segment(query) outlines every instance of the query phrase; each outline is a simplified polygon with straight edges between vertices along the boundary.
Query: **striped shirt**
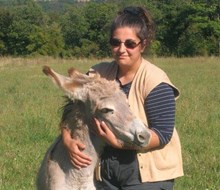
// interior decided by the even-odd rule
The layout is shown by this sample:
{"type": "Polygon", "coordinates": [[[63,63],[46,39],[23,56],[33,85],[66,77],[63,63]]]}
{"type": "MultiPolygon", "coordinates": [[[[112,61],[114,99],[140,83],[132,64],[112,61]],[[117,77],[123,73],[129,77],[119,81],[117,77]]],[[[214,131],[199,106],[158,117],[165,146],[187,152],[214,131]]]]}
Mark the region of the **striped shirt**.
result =
{"type": "MultiPolygon", "coordinates": [[[[174,92],[171,86],[165,83],[161,83],[153,89],[146,98],[144,102],[144,107],[146,115],[148,120],[148,124],[149,128],[155,132],[158,136],[160,141],[160,145],[162,146],[168,143],[171,139],[174,127],[175,119],[175,101],[174,92]]],[[[120,82],[117,78],[117,82],[119,82],[120,86],[124,93],[128,96],[131,85],[131,83],[126,84],[122,86],[120,82]]]]}

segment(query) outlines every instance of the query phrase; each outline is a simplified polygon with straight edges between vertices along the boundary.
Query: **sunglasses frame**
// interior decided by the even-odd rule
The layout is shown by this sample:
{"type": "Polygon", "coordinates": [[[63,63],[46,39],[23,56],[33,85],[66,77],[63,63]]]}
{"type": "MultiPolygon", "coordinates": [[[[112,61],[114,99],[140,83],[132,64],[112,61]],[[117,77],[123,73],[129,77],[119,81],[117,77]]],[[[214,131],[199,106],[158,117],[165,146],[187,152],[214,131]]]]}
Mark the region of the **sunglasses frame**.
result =
{"type": "Polygon", "coordinates": [[[123,42],[120,40],[116,38],[111,38],[109,41],[110,45],[114,47],[118,47],[123,43],[124,43],[125,47],[129,49],[133,49],[137,47],[142,41],[141,39],[140,42],[136,43],[136,42],[130,39],[128,39],[123,42]]]}

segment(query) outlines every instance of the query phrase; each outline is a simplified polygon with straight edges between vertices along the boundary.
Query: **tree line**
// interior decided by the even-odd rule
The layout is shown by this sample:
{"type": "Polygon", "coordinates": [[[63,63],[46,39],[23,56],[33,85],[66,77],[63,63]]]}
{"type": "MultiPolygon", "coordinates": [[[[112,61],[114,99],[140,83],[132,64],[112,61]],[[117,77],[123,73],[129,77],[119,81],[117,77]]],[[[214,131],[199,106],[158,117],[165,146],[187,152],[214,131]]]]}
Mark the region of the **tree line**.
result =
{"type": "Polygon", "coordinates": [[[190,56],[218,56],[220,53],[220,4],[219,0],[211,0],[207,1],[203,0],[188,0],[184,1],[180,0],[116,0],[90,1],[85,3],[68,0],[41,1],[27,0],[11,0],[0,3],[0,56],[30,56],[41,55],[65,57],[95,57],[99,58],[111,56],[110,47],[108,43],[109,39],[109,29],[112,20],[118,10],[125,6],[133,5],[142,6],[148,9],[154,18],[156,27],[156,33],[155,38],[150,47],[147,53],[157,56],[175,56],[179,57],[190,56]]]}

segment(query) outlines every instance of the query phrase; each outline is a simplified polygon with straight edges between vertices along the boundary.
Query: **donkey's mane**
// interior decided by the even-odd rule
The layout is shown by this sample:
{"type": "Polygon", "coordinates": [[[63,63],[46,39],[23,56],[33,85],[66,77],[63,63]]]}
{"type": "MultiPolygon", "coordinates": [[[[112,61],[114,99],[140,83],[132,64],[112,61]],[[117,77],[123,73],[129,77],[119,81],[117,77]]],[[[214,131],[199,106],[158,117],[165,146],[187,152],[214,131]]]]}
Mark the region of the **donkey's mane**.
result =
{"type": "Polygon", "coordinates": [[[84,107],[84,103],[82,101],[78,100],[76,100],[74,101],[67,96],[64,96],[64,107],[63,105],[60,109],[63,113],[61,118],[61,122],[65,121],[67,119],[68,115],[72,113],[74,110],[74,116],[76,113],[76,116],[78,119],[77,115],[81,115],[81,113],[77,113],[80,111],[80,108],[84,107]]]}
{"type": "Polygon", "coordinates": [[[96,78],[93,82],[87,83],[85,87],[88,89],[90,95],[96,99],[95,97],[102,97],[100,96],[107,97],[113,97],[113,96],[116,92],[121,91],[121,96],[125,96],[125,94],[120,90],[119,85],[117,82],[113,81],[106,80],[105,78],[96,78]]]}

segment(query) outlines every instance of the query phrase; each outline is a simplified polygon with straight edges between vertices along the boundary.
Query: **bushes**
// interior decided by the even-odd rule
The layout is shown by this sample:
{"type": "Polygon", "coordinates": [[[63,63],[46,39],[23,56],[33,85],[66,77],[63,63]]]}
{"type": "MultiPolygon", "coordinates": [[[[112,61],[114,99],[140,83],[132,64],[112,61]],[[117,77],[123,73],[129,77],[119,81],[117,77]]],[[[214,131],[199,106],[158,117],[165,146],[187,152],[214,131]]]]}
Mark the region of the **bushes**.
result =
{"type": "Polygon", "coordinates": [[[0,51],[1,55],[23,56],[40,54],[43,55],[58,55],[63,47],[63,39],[59,29],[58,25],[53,23],[49,25],[47,16],[37,4],[33,2],[29,2],[29,3],[21,6],[8,8],[9,9],[0,9],[0,14],[3,16],[1,20],[2,30],[0,37],[0,44],[3,44],[2,46],[0,45],[0,51]]]}
{"type": "Polygon", "coordinates": [[[42,9],[42,3],[30,0],[24,2],[0,7],[0,55],[24,56],[35,55],[43,55],[67,57],[105,57],[110,56],[110,48],[108,42],[109,29],[112,19],[118,10],[126,4],[126,6],[133,4],[147,7],[155,18],[157,28],[156,39],[152,44],[149,53],[158,56],[186,56],[219,55],[220,29],[219,9],[217,1],[213,1],[208,4],[203,3],[177,0],[169,0],[164,3],[160,1],[113,1],[80,3],[68,3],[63,0],[62,10],[57,11],[56,3],[62,3],[58,1],[46,2],[47,6],[43,6],[44,8],[53,3],[54,8],[46,9],[42,9]]]}

